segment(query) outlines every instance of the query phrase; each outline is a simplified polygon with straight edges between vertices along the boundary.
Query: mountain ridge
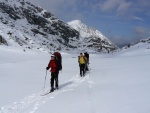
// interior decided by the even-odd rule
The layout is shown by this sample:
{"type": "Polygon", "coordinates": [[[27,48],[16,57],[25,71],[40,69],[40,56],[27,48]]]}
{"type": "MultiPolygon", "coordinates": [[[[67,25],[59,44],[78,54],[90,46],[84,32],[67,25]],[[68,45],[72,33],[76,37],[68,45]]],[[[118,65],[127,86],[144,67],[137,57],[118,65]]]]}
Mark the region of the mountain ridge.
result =
{"type": "Polygon", "coordinates": [[[116,49],[116,45],[110,45],[110,47],[108,46],[107,41],[100,40],[102,39],[95,40],[95,37],[89,39],[88,43],[86,39],[90,37],[84,37],[81,36],[80,32],[61,20],[57,18],[50,12],[49,12],[38,6],[36,6],[27,1],[23,0],[13,0],[9,1],[7,0],[3,0],[1,1],[0,2],[0,33],[1,45],[2,43],[9,46],[14,46],[21,47],[29,49],[36,49],[44,51],[57,51],[55,50],[62,51],[85,51],[89,50],[97,52],[104,51],[108,49],[111,51],[112,50],[116,49]],[[81,41],[82,38],[83,38],[85,39],[81,41]]]}
{"type": "Polygon", "coordinates": [[[89,27],[83,23],[79,20],[74,20],[70,22],[68,22],[69,25],[79,32],[81,39],[81,40],[87,42],[85,43],[90,43],[89,44],[87,44],[87,47],[92,47],[97,46],[99,52],[100,51],[103,49],[104,49],[108,51],[111,51],[117,49],[115,48],[119,48],[113,43],[105,36],[98,30],[94,28],[90,27],[89,27]],[[94,45],[90,45],[90,44],[91,41],[94,45]],[[97,44],[95,43],[96,41],[97,43],[97,44]]]}

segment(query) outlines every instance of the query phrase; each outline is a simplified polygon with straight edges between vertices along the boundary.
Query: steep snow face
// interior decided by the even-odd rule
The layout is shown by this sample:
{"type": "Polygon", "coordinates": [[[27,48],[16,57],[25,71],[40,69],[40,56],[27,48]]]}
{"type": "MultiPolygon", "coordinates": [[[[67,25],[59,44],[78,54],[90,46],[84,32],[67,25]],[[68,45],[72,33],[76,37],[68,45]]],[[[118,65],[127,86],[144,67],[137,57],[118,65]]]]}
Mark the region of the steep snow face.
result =
{"type": "Polygon", "coordinates": [[[68,22],[68,24],[78,31],[79,31],[82,38],[91,37],[95,36],[96,37],[101,37],[102,40],[106,39],[105,38],[100,31],[97,30],[93,28],[91,28],[82,23],[80,20],[73,20],[75,21],[68,22]]]}
{"type": "Polygon", "coordinates": [[[100,50],[105,49],[109,51],[110,50],[116,49],[118,47],[115,45],[106,37],[99,31],[93,28],[89,27],[84,24],[79,20],[75,20],[67,23],[76,30],[79,31],[80,35],[80,40],[85,42],[87,45],[87,47],[95,47],[95,46],[100,50]]]}
{"type": "Polygon", "coordinates": [[[11,46],[16,46],[31,49],[35,49],[47,51],[56,50],[64,50],[70,51],[68,50],[72,50],[77,47],[75,46],[69,45],[69,40],[73,39],[71,38],[77,39],[79,38],[79,34],[77,30],[72,29],[69,25],[55,17],[54,15],[40,7],[34,5],[29,2],[27,2],[23,0],[1,0],[0,3],[0,40],[1,38],[0,44],[3,44],[11,46]]]}

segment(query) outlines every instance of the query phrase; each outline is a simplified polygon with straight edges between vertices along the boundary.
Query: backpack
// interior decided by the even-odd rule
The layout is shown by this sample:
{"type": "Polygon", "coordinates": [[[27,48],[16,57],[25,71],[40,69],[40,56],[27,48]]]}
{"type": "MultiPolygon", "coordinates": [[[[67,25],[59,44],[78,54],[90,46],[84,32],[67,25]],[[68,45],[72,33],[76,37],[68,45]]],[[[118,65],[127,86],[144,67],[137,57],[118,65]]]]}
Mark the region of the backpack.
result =
{"type": "Polygon", "coordinates": [[[62,70],[62,58],[60,53],[58,52],[54,52],[54,54],[56,58],[57,69],[58,71],[62,70]]]}
{"type": "Polygon", "coordinates": [[[87,63],[89,63],[89,55],[86,51],[84,54],[87,59],[87,63]]]}
{"type": "Polygon", "coordinates": [[[84,54],[87,59],[89,59],[89,55],[86,51],[84,54]]]}
{"type": "Polygon", "coordinates": [[[79,56],[78,60],[79,64],[85,64],[87,60],[86,57],[82,56],[79,56]]]}

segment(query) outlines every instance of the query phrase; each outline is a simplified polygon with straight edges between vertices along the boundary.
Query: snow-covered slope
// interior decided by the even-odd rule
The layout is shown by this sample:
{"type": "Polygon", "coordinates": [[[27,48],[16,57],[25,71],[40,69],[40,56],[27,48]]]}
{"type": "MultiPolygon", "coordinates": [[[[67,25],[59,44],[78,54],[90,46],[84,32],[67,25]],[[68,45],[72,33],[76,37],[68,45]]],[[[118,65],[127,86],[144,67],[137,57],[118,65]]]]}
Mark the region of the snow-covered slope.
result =
{"type": "Polygon", "coordinates": [[[50,12],[49,12],[38,6],[36,6],[25,0],[1,0],[0,3],[0,44],[4,44],[10,46],[15,46],[23,48],[34,49],[45,51],[53,51],[57,50],[68,51],[91,51],[95,52],[100,51],[106,51],[106,50],[110,51],[116,49],[116,46],[113,44],[104,36],[98,31],[88,27],[82,24],[81,25],[80,29],[76,29],[76,30],[66,23],[61,20],[57,18],[50,12]]]}
{"type": "Polygon", "coordinates": [[[79,31],[80,35],[80,41],[85,42],[84,46],[88,47],[95,48],[99,51],[104,50],[110,51],[115,49],[118,47],[114,44],[106,37],[99,31],[93,28],[89,27],[84,24],[79,20],[75,20],[67,23],[69,24],[69,25],[78,31],[79,31]]]}
{"type": "MultiPolygon", "coordinates": [[[[78,54],[68,54],[62,53],[63,63],[63,69],[59,76],[59,81],[60,89],[50,94],[45,96],[41,96],[43,92],[44,81],[46,73],[45,69],[49,61],[50,55],[45,53],[34,51],[29,50],[25,52],[18,48],[2,46],[0,48],[0,109],[0,113],[150,113],[150,106],[150,65],[149,66],[150,59],[150,49],[147,49],[147,55],[143,55],[143,53],[141,50],[141,54],[137,56],[129,54],[124,57],[123,58],[122,53],[117,53],[117,56],[110,54],[105,55],[99,54],[90,54],[90,70],[84,78],[79,76],[78,54]]],[[[50,73],[48,70],[47,74],[45,92],[50,91],[50,73]]],[[[134,51],[138,51],[138,49],[134,51]]]]}
{"type": "Polygon", "coordinates": [[[120,50],[120,53],[122,53],[122,55],[127,55],[127,57],[130,53],[131,56],[136,55],[142,55],[143,53],[143,55],[148,53],[146,52],[150,50],[150,38],[146,38],[148,39],[143,39],[138,42],[134,44],[129,44],[128,46],[124,47],[120,50]]]}
{"type": "Polygon", "coordinates": [[[48,12],[42,8],[34,5],[24,0],[1,0],[0,3],[0,37],[1,41],[0,42],[6,45],[13,46],[18,46],[18,47],[22,46],[23,48],[34,49],[44,50],[48,51],[53,50],[61,50],[59,49],[66,50],[72,50],[77,47],[75,46],[69,45],[69,40],[73,38],[78,40],[79,36],[79,32],[73,29],[67,24],[54,16],[52,13],[48,12]]]}

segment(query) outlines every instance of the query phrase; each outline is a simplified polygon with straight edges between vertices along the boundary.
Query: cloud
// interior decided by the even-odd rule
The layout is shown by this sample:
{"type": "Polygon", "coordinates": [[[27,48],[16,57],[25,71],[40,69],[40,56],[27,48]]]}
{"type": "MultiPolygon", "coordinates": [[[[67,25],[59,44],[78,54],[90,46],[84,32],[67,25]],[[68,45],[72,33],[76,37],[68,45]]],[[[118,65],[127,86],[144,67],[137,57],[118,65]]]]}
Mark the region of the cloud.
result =
{"type": "Polygon", "coordinates": [[[133,4],[130,2],[128,2],[124,0],[107,0],[105,1],[99,2],[99,7],[101,11],[106,12],[120,12],[118,13],[122,12],[123,13],[129,9],[129,7],[133,4]]]}
{"type": "Polygon", "coordinates": [[[133,20],[142,21],[143,19],[141,15],[139,17],[139,13],[142,13],[148,16],[150,16],[150,1],[148,0],[135,0],[137,1],[131,0],[31,0],[32,3],[39,5],[47,10],[51,12],[58,17],[59,17],[62,19],[69,20],[77,18],[75,17],[80,17],[77,19],[83,19],[85,16],[85,11],[87,15],[89,13],[91,13],[93,15],[94,13],[100,15],[106,15],[104,16],[110,15],[115,17],[113,18],[124,20],[133,20]]]}
{"type": "Polygon", "coordinates": [[[124,15],[128,13],[130,13],[129,10],[132,5],[132,3],[131,2],[127,2],[123,1],[119,3],[117,10],[117,14],[120,15],[124,15]]]}
{"type": "Polygon", "coordinates": [[[56,14],[59,10],[60,11],[64,8],[66,8],[70,6],[74,7],[72,6],[75,5],[73,0],[32,0],[31,2],[33,3],[41,6],[49,11],[54,11],[56,14]]]}
{"type": "Polygon", "coordinates": [[[145,27],[138,26],[134,28],[135,35],[136,33],[137,35],[142,37],[146,35],[150,35],[150,29],[145,28],[145,27]]]}
{"type": "Polygon", "coordinates": [[[131,19],[129,20],[139,20],[139,21],[143,20],[141,16],[141,14],[140,16],[136,16],[138,15],[142,13],[144,14],[142,15],[145,15],[149,16],[150,14],[150,1],[148,0],[135,0],[137,1],[131,0],[103,0],[103,1],[101,0],[97,5],[96,7],[98,8],[96,9],[104,13],[110,14],[110,13],[117,17],[118,18],[126,18],[127,20],[131,19]]]}
{"type": "Polygon", "coordinates": [[[149,37],[150,37],[150,29],[140,26],[137,26],[132,29],[134,30],[130,32],[134,33],[131,35],[131,34],[127,36],[128,35],[124,36],[126,35],[115,35],[110,37],[111,41],[115,43],[117,46],[122,47],[127,45],[128,44],[136,43],[137,42],[141,40],[141,39],[145,39],[149,37]]]}
{"type": "Polygon", "coordinates": [[[119,0],[107,0],[104,2],[99,4],[101,10],[105,12],[115,10],[113,9],[117,9],[116,8],[119,4],[119,0]]]}
{"type": "Polygon", "coordinates": [[[82,1],[80,0],[32,0],[29,2],[36,4],[34,5],[38,5],[54,14],[57,17],[65,21],[69,21],[75,19],[82,19],[84,17],[82,13],[78,7],[79,7],[78,4],[82,1]]]}
{"type": "Polygon", "coordinates": [[[139,7],[144,7],[142,8],[150,7],[150,1],[148,0],[137,0],[135,3],[136,6],[139,7]]]}
{"type": "Polygon", "coordinates": [[[117,35],[113,36],[110,38],[112,42],[116,44],[117,46],[122,47],[127,45],[133,42],[133,39],[130,37],[122,36],[117,35]]]}
{"type": "Polygon", "coordinates": [[[129,41],[131,43],[135,43],[141,40],[141,39],[145,39],[149,37],[150,37],[150,29],[148,28],[146,28],[141,26],[137,26],[133,28],[133,34],[134,35],[130,36],[129,41]]]}
{"type": "Polygon", "coordinates": [[[134,20],[144,21],[145,20],[141,18],[136,16],[132,16],[130,17],[134,20]]]}

